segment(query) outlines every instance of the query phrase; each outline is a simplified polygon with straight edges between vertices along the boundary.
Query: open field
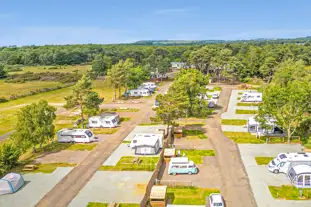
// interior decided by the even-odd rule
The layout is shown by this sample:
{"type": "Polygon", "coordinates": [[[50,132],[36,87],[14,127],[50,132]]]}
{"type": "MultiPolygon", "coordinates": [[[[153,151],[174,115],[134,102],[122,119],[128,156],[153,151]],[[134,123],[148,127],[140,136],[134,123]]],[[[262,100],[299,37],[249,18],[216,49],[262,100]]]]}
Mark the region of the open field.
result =
{"type": "Polygon", "coordinates": [[[72,66],[68,65],[70,66],[25,66],[23,69],[23,71],[11,72],[8,74],[20,74],[28,72],[38,73],[47,72],[55,72],[72,73],[70,72],[84,73],[89,70],[91,70],[91,65],[78,65],[72,66]],[[58,69],[53,69],[53,68],[57,68],[58,69]]]}
{"type": "Polygon", "coordinates": [[[8,99],[11,95],[20,95],[25,94],[38,89],[49,88],[53,88],[59,86],[64,86],[64,84],[57,82],[52,82],[38,81],[34,81],[23,83],[5,83],[4,80],[0,80],[0,97],[3,97],[8,99]]]}
{"type": "Polygon", "coordinates": [[[198,187],[177,187],[173,188],[169,187],[167,190],[167,195],[169,202],[170,203],[174,204],[191,205],[205,205],[206,203],[206,197],[207,197],[212,193],[219,193],[219,189],[196,188],[198,187]]]}

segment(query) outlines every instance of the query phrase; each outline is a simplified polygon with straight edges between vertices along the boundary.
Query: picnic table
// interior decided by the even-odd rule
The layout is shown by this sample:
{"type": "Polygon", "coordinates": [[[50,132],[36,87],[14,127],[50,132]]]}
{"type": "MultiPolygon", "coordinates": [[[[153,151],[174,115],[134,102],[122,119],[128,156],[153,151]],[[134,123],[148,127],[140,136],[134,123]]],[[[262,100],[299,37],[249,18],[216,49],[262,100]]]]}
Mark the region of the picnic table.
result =
{"type": "Polygon", "coordinates": [[[31,171],[35,170],[37,166],[35,165],[25,165],[23,169],[23,171],[31,171]]]}

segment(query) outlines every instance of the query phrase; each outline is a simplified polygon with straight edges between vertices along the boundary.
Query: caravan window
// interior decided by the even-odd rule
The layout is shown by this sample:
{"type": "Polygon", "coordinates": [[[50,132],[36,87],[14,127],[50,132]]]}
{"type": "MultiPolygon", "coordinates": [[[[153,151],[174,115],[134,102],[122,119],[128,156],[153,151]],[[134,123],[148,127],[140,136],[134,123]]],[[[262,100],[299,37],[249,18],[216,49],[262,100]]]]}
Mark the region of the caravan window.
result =
{"type": "Polygon", "coordinates": [[[105,121],[106,124],[110,124],[110,121],[105,121]]]}
{"type": "Polygon", "coordinates": [[[310,177],[311,177],[310,175],[305,175],[305,186],[311,186],[311,182],[309,181],[311,181],[310,177]]]}
{"type": "Polygon", "coordinates": [[[91,131],[88,130],[84,132],[86,133],[88,137],[92,137],[93,135],[91,131]]]}
{"type": "Polygon", "coordinates": [[[95,124],[99,123],[97,121],[93,121],[92,119],[91,123],[95,124]]]}
{"type": "Polygon", "coordinates": [[[303,175],[301,175],[298,177],[298,181],[297,184],[302,186],[303,184],[303,175]]]}
{"type": "Polygon", "coordinates": [[[133,143],[137,143],[137,140],[133,140],[133,143]]]}
{"type": "Polygon", "coordinates": [[[113,118],[112,123],[115,123],[117,121],[114,119],[113,118]]]}
{"type": "Polygon", "coordinates": [[[286,158],[288,157],[284,154],[281,154],[279,157],[282,159],[286,158]]]}
{"type": "Polygon", "coordinates": [[[86,138],[86,136],[84,135],[75,135],[72,137],[77,138],[86,138]]]}
{"type": "Polygon", "coordinates": [[[134,94],[137,94],[137,92],[134,92],[134,94]]]}

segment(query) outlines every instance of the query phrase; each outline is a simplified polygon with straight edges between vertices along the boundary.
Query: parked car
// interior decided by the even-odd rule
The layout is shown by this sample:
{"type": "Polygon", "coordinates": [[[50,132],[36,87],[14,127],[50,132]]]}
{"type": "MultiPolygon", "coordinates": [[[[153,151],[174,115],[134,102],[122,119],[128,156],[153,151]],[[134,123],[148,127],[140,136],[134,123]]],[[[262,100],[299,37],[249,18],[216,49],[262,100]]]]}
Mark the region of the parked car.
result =
{"type": "Polygon", "coordinates": [[[225,205],[225,203],[223,197],[222,198],[221,194],[215,193],[213,193],[209,195],[209,201],[210,207],[224,207],[225,205]]]}
{"type": "Polygon", "coordinates": [[[220,92],[214,92],[212,95],[213,100],[214,99],[218,99],[220,94],[218,93],[220,92]]]}

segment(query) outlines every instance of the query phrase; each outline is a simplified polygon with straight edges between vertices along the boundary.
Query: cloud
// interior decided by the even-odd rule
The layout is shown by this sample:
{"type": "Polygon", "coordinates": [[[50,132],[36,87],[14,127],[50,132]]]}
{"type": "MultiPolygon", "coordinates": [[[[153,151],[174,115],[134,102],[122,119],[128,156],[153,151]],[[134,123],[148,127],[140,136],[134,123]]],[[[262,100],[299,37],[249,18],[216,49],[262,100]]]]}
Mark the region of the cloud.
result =
{"type": "Polygon", "coordinates": [[[20,46],[25,45],[35,45],[58,44],[80,44],[97,43],[101,44],[116,43],[127,43],[133,40],[132,36],[133,34],[131,31],[118,29],[113,29],[97,27],[38,27],[28,27],[12,28],[8,28],[4,31],[0,33],[0,46],[9,45],[16,45],[20,46]]]}
{"type": "Polygon", "coordinates": [[[157,15],[175,14],[186,13],[193,11],[193,9],[191,8],[170,8],[166,9],[159,9],[154,11],[153,13],[157,15]]]}

